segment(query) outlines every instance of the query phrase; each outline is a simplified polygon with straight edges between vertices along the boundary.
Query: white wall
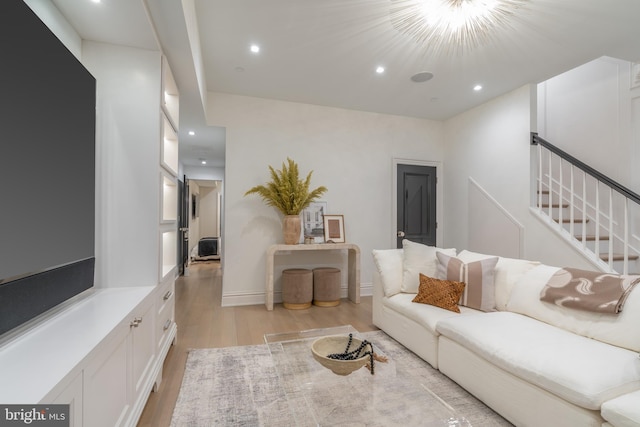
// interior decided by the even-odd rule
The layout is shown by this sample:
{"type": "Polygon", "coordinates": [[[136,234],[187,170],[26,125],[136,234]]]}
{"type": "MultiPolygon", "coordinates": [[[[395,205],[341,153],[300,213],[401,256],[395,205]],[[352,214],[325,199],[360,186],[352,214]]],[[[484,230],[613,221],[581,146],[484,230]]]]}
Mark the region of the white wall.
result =
{"type": "Polygon", "coordinates": [[[504,222],[485,215],[499,215],[489,210],[477,211],[475,206],[469,206],[470,177],[496,202],[495,212],[501,209],[505,211],[524,228],[521,253],[504,253],[499,255],[538,260],[552,265],[591,268],[590,264],[535,218],[529,211],[530,197],[530,169],[531,87],[525,86],[457,116],[445,122],[446,158],[445,175],[446,196],[445,203],[445,216],[449,219],[445,225],[445,246],[466,249],[490,254],[493,246],[485,240],[469,241],[469,236],[476,236],[468,227],[469,221],[476,226],[493,227],[492,234],[499,240],[503,234],[516,232],[514,227],[501,226],[504,222]]]}
{"type": "Polygon", "coordinates": [[[96,287],[129,286],[153,286],[158,283],[159,269],[159,185],[160,127],[161,57],[159,52],[85,41],[82,54],[84,64],[97,79],[96,163],[96,287]]]}
{"type": "Polygon", "coordinates": [[[220,192],[217,187],[200,186],[200,237],[219,237],[218,200],[218,196],[220,192]]]}
{"type": "Polygon", "coordinates": [[[635,191],[640,193],[640,184],[637,172],[640,159],[640,139],[637,131],[640,121],[640,84],[632,88],[631,63],[613,58],[603,57],[569,71],[540,84],[538,91],[539,134],[545,139],[592,167],[635,191]]]}
{"type": "MultiPolygon", "coordinates": [[[[371,249],[388,247],[396,227],[391,225],[392,159],[396,157],[407,159],[443,161],[443,126],[441,122],[239,96],[210,92],[208,124],[227,127],[225,179],[224,234],[224,279],[223,304],[255,304],[264,302],[265,268],[265,252],[270,245],[282,242],[281,215],[273,208],[267,206],[256,196],[242,197],[248,189],[269,180],[268,164],[278,168],[288,156],[297,161],[302,174],[313,169],[312,186],[325,185],[329,191],[321,198],[328,202],[328,213],[344,214],[346,241],[359,245],[361,252],[361,278],[364,294],[370,291],[373,267],[371,249]]],[[[324,262],[318,258],[297,260],[311,264],[324,262]]],[[[336,256],[329,256],[327,264],[340,262],[336,256]]],[[[286,268],[288,260],[284,259],[279,264],[278,269],[286,268]]]]}
{"type": "Polygon", "coordinates": [[[220,181],[224,180],[225,168],[218,167],[198,166],[184,166],[180,175],[181,179],[183,175],[187,175],[187,179],[220,181]]]}

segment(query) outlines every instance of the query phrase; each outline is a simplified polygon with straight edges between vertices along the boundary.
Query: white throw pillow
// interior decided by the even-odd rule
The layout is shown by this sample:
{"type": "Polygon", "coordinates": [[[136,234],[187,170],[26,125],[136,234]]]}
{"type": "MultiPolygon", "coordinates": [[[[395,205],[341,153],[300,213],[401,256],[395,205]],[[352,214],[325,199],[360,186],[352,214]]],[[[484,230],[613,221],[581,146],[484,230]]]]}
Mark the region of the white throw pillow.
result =
{"type": "Polygon", "coordinates": [[[456,248],[443,249],[413,242],[405,239],[403,242],[403,277],[401,291],[409,293],[417,293],[419,286],[419,274],[421,273],[427,276],[435,278],[437,274],[437,268],[438,262],[436,256],[437,251],[442,252],[450,256],[456,256],[456,248]]]}
{"type": "Polygon", "coordinates": [[[388,249],[384,250],[372,250],[374,262],[380,275],[385,295],[387,297],[400,293],[403,279],[403,249],[388,249]]]}
{"type": "MultiPolygon", "coordinates": [[[[495,267],[494,283],[495,287],[495,297],[496,309],[502,311],[507,310],[507,304],[514,286],[524,274],[540,264],[539,262],[512,258],[499,257],[498,262],[495,267]]],[[[466,263],[472,262],[493,257],[493,255],[488,255],[464,250],[456,256],[466,263]]]]}

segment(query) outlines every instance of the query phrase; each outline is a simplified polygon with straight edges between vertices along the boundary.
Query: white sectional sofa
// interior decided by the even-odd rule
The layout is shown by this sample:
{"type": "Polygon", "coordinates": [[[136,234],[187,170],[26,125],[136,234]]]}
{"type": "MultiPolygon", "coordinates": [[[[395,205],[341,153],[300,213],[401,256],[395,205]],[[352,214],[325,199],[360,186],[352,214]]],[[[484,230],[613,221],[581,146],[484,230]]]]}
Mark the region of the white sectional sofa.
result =
{"type": "Polygon", "coordinates": [[[373,318],[374,324],[466,389],[516,426],[640,426],[640,283],[627,295],[622,311],[617,314],[596,313],[568,308],[541,301],[540,294],[547,282],[560,268],[529,261],[499,257],[488,265],[496,265],[483,276],[483,311],[463,306],[458,313],[427,304],[412,302],[418,291],[418,273],[433,277],[446,278],[446,268],[434,254],[439,251],[455,259],[469,270],[475,261],[496,257],[465,251],[458,253],[453,249],[439,249],[404,241],[404,249],[373,250],[376,267],[374,275],[373,318]],[[493,307],[487,310],[486,301],[493,307]]]}

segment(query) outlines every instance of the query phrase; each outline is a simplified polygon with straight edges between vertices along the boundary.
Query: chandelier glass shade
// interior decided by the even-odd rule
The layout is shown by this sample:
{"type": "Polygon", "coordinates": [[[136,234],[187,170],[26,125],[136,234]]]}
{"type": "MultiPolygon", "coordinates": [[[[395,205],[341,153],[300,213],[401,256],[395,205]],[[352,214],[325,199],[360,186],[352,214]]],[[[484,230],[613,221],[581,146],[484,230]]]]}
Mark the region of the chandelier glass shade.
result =
{"type": "Polygon", "coordinates": [[[526,4],[528,0],[390,0],[390,19],[394,28],[410,37],[420,44],[432,51],[443,52],[465,52],[487,42],[500,29],[508,28],[515,12],[526,4]]]}

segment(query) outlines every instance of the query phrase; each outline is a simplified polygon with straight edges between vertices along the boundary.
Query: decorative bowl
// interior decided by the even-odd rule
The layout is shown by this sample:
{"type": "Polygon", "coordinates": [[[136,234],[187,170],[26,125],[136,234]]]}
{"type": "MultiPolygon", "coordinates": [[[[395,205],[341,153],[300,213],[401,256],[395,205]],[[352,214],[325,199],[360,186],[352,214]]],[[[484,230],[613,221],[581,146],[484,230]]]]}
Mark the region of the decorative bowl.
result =
{"type": "MultiPolygon", "coordinates": [[[[313,342],[311,349],[314,358],[323,366],[338,375],[348,375],[354,371],[361,368],[370,360],[370,356],[366,355],[354,360],[338,360],[327,357],[329,354],[344,353],[349,340],[349,336],[328,336],[320,338],[313,342]]],[[[361,344],[362,340],[353,337],[350,351],[357,349],[361,344]]]]}

